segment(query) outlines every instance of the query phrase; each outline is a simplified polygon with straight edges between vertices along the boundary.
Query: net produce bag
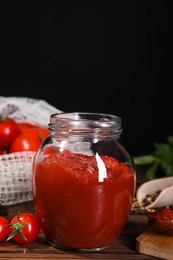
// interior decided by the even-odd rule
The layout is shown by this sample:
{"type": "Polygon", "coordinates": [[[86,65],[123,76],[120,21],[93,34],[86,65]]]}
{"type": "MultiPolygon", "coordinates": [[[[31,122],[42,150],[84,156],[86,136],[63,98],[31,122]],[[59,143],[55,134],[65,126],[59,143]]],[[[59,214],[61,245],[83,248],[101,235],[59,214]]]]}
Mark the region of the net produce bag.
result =
{"type": "MultiPolygon", "coordinates": [[[[0,205],[6,206],[24,202],[29,201],[33,199],[32,192],[32,164],[35,152],[30,152],[22,152],[12,153],[0,155],[0,205]]],[[[48,103],[44,100],[28,98],[29,97],[4,97],[0,96],[0,114],[7,114],[18,122],[29,122],[29,123],[44,127],[47,127],[50,119],[50,115],[54,113],[58,113],[63,112],[48,103]]]]}

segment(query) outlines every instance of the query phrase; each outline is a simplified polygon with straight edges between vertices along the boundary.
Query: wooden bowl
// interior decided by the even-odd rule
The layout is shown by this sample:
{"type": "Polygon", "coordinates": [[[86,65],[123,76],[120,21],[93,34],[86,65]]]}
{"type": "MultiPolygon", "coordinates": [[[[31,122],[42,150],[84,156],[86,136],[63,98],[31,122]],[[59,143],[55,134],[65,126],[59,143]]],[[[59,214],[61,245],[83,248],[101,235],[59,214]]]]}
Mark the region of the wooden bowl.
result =
{"type": "Polygon", "coordinates": [[[169,208],[161,208],[154,211],[149,211],[148,214],[148,222],[149,226],[150,226],[156,231],[162,234],[172,236],[173,234],[173,210],[172,210],[169,208]]]}

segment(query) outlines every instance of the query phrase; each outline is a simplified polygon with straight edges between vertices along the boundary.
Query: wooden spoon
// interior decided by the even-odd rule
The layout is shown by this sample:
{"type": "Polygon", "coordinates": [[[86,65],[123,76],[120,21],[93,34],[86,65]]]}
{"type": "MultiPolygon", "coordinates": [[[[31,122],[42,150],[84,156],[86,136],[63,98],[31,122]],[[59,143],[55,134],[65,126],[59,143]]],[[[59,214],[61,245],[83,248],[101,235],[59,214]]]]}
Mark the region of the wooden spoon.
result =
{"type": "Polygon", "coordinates": [[[173,210],[172,210],[169,208],[160,208],[155,211],[151,212],[153,211],[148,212],[148,222],[151,227],[158,232],[162,234],[172,236],[173,234],[173,210]]]}

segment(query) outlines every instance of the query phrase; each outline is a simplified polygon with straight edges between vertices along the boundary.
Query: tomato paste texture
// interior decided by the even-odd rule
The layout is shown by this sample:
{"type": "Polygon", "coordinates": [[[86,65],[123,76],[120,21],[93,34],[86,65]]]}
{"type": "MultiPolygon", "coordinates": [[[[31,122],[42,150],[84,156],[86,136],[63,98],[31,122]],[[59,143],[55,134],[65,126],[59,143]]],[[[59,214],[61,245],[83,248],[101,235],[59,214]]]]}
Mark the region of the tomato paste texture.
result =
{"type": "Polygon", "coordinates": [[[129,167],[112,157],[106,156],[100,156],[106,167],[107,175],[103,182],[98,182],[98,168],[95,156],[91,156],[79,154],[74,154],[67,151],[59,152],[49,151],[43,150],[42,154],[35,163],[34,170],[33,192],[37,213],[43,229],[48,240],[56,246],[68,248],[85,249],[100,248],[110,246],[115,239],[119,236],[126,222],[132,204],[135,184],[134,174],[129,167]]]}

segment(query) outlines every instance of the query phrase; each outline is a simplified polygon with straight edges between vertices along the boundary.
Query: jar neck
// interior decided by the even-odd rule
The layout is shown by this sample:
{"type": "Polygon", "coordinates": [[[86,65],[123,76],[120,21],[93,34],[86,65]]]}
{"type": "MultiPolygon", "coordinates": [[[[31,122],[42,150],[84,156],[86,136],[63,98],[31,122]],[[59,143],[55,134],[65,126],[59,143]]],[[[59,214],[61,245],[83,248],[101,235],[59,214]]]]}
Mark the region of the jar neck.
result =
{"type": "Polygon", "coordinates": [[[108,114],[98,113],[75,112],[70,112],[72,113],[60,113],[52,114],[50,118],[50,122],[48,126],[50,131],[54,133],[58,133],[58,134],[66,136],[66,135],[70,136],[87,137],[108,138],[109,137],[118,139],[120,136],[122,132],[121,122],[121,118],[117,116],[108,114]]]}

